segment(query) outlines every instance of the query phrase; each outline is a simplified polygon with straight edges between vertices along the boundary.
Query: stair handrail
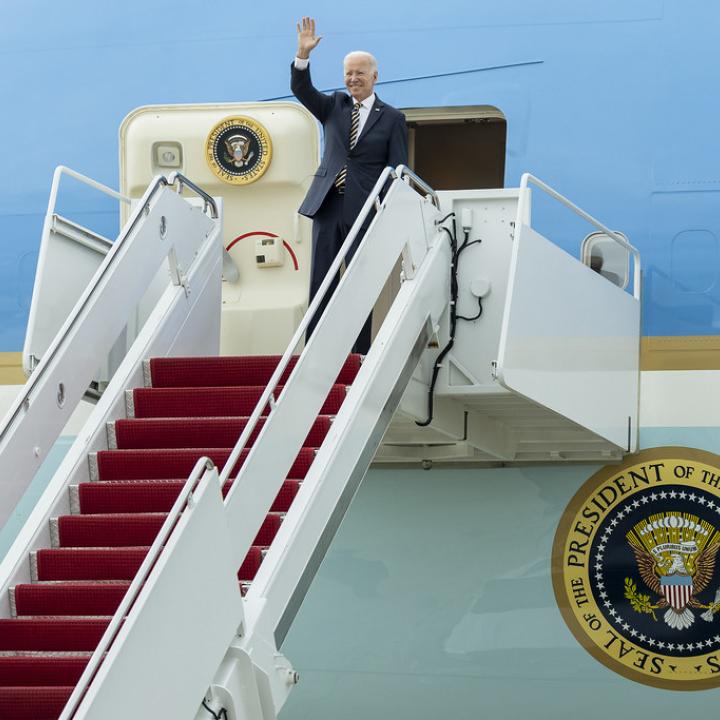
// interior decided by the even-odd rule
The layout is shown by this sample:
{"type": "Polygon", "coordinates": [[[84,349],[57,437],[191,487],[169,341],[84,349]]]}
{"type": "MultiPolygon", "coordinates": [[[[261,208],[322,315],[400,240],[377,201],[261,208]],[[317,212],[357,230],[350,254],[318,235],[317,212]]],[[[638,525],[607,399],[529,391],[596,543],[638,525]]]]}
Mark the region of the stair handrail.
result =
{"type": "Polygon", "coordinates": [[[607,235],[612,240],[630,253],[633,257],[633,295],[637,301],[641,301],[641,261],[639,251],[619,234],[613,231],[591,215],[583,210],[553,188],[530,173],[524,173],[521,178],[519,199],[517,212],[518,222],[524,218],[525,212],[525,203],[528,187],[531,183],[562,204],[607,235]]]}
{"type": "Polygon", "coordinates": [[[131,198],[117,191],[112,188],[70,168],[63,165],[58,165],[54,171],[46,216],[50,216],[54,214],[57,197],[59,190],[59,185],[62,175],[66,175],[75,179],[82,183],[100,191],[111,197],[127,204],[131,204],[131,198]]]}
{"type": "MultiPolygon", "coordinates": [[[[230,475],[237,462],[266,406],[274,407],[275,399],[273,394],[279,383],[293,356],[293,352],[303,337],[329,289],[366,218],[378,201],[388,179],[398,177],[397,170],[387,166],[380,175],[337,254],[317,292],[310,303],[308,308],[254,409],[246,425],[219,475],[223,484],[230,479],[230,475]]],[[[405,168],[404,172],[409,175],[413,174],[405,168]]]]}
{"type": "MultiPolygon", "coordinates": [[[[87,186],[99,191],[112,198],[127,204],[131,204],[131,198],[96,180],[63,165],[58,165],[54,170],[49,197],[41,234],[41,247],[35,283],[38,282],[40,264],[43,262],[43,246],[50,234],[55,228],[55,219],[60,217],[56,211],[57,201],[61,179],[64,175],[70,177],[87,186]]],[[[23,351],[23,362],[28,378],[39,364],[38,358],[30,352],[28,346],[30,336],[26,333],[23,351]]],[[[36,310],[33,302],[30,309],[27,325],[28,330],[33,327],[36,310]]]]}
{"type": "Polygon", "coordinates": [[[177,184],[177,192],[181,195],[185,186],[187,187],[204,200],[203,211],[207,213],[208,207],[211,209],[210,217],[217,220],[218,216],[217,205],[213,197],[199,186],[193,182],[188,178],[179,172],[173,172],[168,177],[168,185],[175,187],[177,184]]]}
{"type": "Polygon", "coordinates": [[[186,506],[193,506],[193,494],[206,478],[208,482],[217,477],[217,468],[209,457],[201,457],[197,461],[136,574],[106,629],[65,706],[58,720],[69,720],[74,716],[107,652],[117,637],[126,616],[131,609],[155,565],[186,506]]]}
{"type": "Polygon", "coordinates": [[[395,171],[398,177],[402,179],[406,177],[411,180],[413,184],[422,189],[426,193],[426,197],[430,197],[437,208],[440,209],[440,204],[438,196],[435,190],[431,186],[405,165],[400,164],[395,171]]]}
{"type": "MultiPolygon", "coordinates": [[[[57,354],[66,336],[75,326],[80,316],[90,300],[96,288],[112,269],[114,265],[110,261],[95,275],[59,332],[53,340],[32,374],[26,382],[0,427],[0,442],[2,441],[22,410],[29,402],[29,397],[43,377],[43,373],[57,354]]],[[[218,216],[217,206],[213,198],[180,173],[174,173],[167,177],[157,175],[146,192],[145,202],[136,208],[122,235],[116,242],[114,247],[122,247],[150,205],[151,201],[160,188],[177,186],[181,191],[183,185],[191,189],[203,198],[205,202],[204,210],[211,209],[211,217],[215,220],[218,216]]],[[[57,177],[64,173],[85,178],[80,174],[60,165],[57,177]]]]}

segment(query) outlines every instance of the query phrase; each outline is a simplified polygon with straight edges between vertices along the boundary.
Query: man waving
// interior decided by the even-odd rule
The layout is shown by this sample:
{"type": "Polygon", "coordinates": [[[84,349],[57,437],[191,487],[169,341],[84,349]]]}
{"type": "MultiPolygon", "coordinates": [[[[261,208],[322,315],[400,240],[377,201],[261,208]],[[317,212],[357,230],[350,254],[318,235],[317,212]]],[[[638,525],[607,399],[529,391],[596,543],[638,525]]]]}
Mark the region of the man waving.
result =
{"type": "MultiPolygon", "coordinates": [[[[325,140],[323,158],[299,212],[313,219],[313,252],[310,299],[314,297],[337,253],[375,183],[385,167],[407,163],[407,131],[404,116],[396,109],[382,102],[373,91],[378,77],[377,62],[371,54],[363,51],[350,52],[344,59],[344,80],[347,93],[337,92],[330,95],[318,91],[312,84],[309,65],[310,55],[322,38],[315,34],[315,20],[305,16],[297,26],[298,40],[297,54],[291,69],[291,88],[294,95],[323,124],[325,140]]],[[[370,344],[370,317],[358,337],[354,351],[366,354],[370,344]]],[[[361,231],[346,260],[353,256],[362,235],[361,231]]],[[[317,314],[318,320],[325,306],[324,302],[317,314]]],[[[315,324],[315,319],[308,330],[310,334],[315,324]]],[[[338,282],[336,277],[331,291],[338,282]]]]}

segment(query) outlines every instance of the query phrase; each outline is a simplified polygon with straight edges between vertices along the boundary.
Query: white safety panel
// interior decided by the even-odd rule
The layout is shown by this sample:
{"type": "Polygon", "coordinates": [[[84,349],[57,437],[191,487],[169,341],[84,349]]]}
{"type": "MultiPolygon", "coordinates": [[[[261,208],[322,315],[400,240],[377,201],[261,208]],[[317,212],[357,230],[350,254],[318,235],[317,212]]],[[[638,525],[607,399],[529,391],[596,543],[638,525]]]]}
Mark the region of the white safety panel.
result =
{"type": "Polygon", "coordinates": [[[510,271],[510,282],[503,321],[497,365],[497,378],[503,386],[556,412],[622,448],[631,449],[635,446],[638,395],[640,304],[636,299],[581,263],[524,223],[516,232],[510,271]]]}

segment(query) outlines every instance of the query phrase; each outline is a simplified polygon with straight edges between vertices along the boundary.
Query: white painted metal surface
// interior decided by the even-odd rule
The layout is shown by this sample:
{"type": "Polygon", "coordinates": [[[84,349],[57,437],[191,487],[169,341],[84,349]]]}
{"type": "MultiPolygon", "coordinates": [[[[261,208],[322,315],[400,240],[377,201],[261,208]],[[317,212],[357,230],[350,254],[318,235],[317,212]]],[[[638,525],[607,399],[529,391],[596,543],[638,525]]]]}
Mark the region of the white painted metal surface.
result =
{"type": "Polygon", "coordinates": [[[449,251],[437,235],[433,244],[413,280],[404,282],[349,392],[346,400],[334,420],[328,436],[303,482],[302,487],[248,593],[247,600],[248,628],[261,627],[263,634],[283,636],[291,618],[284,617],[298,608],[291,602],[297,586],[303,587],[303,573],[310,564],[319,546],[324,550],[330,541],[323,536],[338,504],[345,509],[357,485],[351,486],[351,492],[346,497],[348,482],[356,472],[360,472],[359,482],[381,439],[376,429],[388,407],[391,412],[399,398],[393,398],[393,393],[401,393],[415,364],[425,347],[433,326],[447,307],[449,251]],[[408,377],[404,375],[409,363],[408,377]]]}
{"type": "Polygon", "coordinates": [[[154,720],[159,717],[192,719],[228,644],[242,630],[243,610],[226,520],[217,470],[213,467],[200,476],[206,463],[201,458],[181,493],[61,717],[61,720],[88,718],[123,720],[131,716],[137,720],[154,720]],[[122,621],[136,593],[140,592],[127,619],[122,621]],[[85,693],[85,688],[102,660],[97,674],[85,693]]]}
{"type": "Polygon", "coordinates": [[[491,364],[497,360],[500,335],[510,275],[509,270],[513,247],[514,226],[518,208],[518,189],[513,189],[454,192],[439,192],[443,213],[455,212],[459,243],[463,238],[461,223],[463,214],[470,213],[472,225],[469,230],[470,241],[483,240],[462,253],[458,265],[458,314],[472,318],[478,310],[478,300],[471,290],[474,282],[485,281],[490,286],[482,300],[483,312],[478,320],[470,323],[459,320],[454,345],[439,379],[438,390],[439,395],[470,385],[495,387],[491,364]]]}
{"type": "Polygon", "coordinates": [[[23,365],[26,375],[30,374],[49,346],[60,328],[112,246],[105,238],[94,236],[85,229],[74,225],[57,215],[53,214],[48,233],[41,238],[40,253],[30,314],[23,351],[23,365]]]}
{"type": "Polygon", "coordinates": [[[56,209],[59,190],[63,177],[69,177],[110,197],[124,203],[131,202],[128,197],[88,177],[63,166],[58,166],[53,175],[53,179],[41,237],[37,267],[22,356],[25,373],[29,375],[46,351],[87,285],[112,246],[110,241],[58,215],[56,209]]]}
{"type": "MultiPolygon", "coordinates": [[[[534,230],[522,220],[522,202],[519,208],[497,363],[497,379],[502,386],[547,408],[629,452],[637,448],[639,372],[640,294],[639,258],[635,257],[634,296],[630,295],[570,256],[534,230]]],[[[529,191],[521,188],[521,199],[529,191]]],[[[616,235],[598,224],[610,236],[616,235]]]]}
{"type": "Polygon", "coordinates": [[[0,427],[0,524],[4,521],[27,486],[77,405],[119,334],[127,322],[129,309],[134,308],[160,264],[168,258],[184,269],[175,276],[175,292],[187,293],[188,287],[182,284],[193,259],[203,243],[216,241],[221,226],[197,208],[193,208],[171,189],[158,182],[148,190],[143,207],[139,207],[95,275],[92,284],[87,287],[0,427]]]}
{"type": "MultiPolygon", "coordinates": [[[[443,214],[454,213],[458,245],[466,239],[473,244],[459,256],[457,316],[475,318],[482,302],[482,312],[476,320],[458,320],[452,348],[441,363],[434,395],[433,421],[427,428],[418,428],[414,421],[425,421],[429,412],[428,388],[437,356],[450,340],[449,315],[443,316],[438,331],[438,350],[426,352],[405,394],[398,413],[375,460],[379,462],[472,463],[618,459],[637,444],[639,341],[639,258],[618,234],[606,235],[622,252],[632,253],[635,261],[635,296],[626,293],[532,230],[528,182],[532,182],[604,232],[609,230],[544,184],[528,176],[520,189],[439,192],[443,214]]],[[[452,216],[444,224],[450,231],[452,216]]]]}

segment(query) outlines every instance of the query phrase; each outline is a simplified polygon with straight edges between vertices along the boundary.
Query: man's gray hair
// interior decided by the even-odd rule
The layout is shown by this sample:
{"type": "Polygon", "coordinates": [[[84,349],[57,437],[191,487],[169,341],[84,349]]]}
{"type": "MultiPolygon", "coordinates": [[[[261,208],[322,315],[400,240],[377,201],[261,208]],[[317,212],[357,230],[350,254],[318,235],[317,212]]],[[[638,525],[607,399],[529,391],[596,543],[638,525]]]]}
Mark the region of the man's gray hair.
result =
{"type": "Polygon", "coordinates": [[[370,52],[364,51],[356,50],[358,51],[352,51],[346,55],[343,61],[343,66],[353,56],[365,58],[369,61],[371,67],[371,71],[377,72],[378,68],[377,60],[370,52]]]}

